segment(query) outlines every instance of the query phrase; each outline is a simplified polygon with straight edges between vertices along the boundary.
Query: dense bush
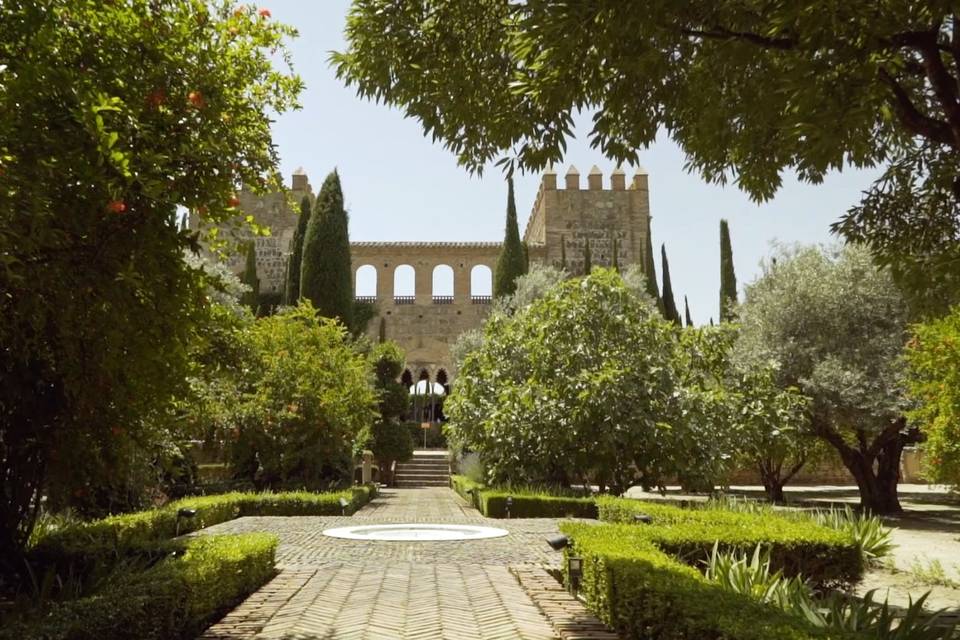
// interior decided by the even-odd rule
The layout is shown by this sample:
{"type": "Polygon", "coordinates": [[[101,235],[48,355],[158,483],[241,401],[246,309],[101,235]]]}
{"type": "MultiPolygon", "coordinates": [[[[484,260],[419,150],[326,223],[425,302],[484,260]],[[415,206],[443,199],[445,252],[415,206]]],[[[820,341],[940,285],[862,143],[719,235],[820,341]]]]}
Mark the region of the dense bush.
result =
{"type": "Polygon", "coordinates": [[[368,378],[368,364],[354,347],[345,328],[331,320],[317,317],[314,309],[305,300],[301,305],[270,317],[259,319],[244,332],[243,338],[253,355],[245,365],[235,414],[237,426],[230,449],[234,470],[241,477],[250,479],[259,488],[292,488],[325,489],[351,478],[354,440],[375,420],[376,396],[368,378]]]}
{"type": "Polygon", "coordinates": [[[27,618],[7,625],[0,635],[3,640],[149,640],[191,639],[208,624],[275,575],[274,563],[277,540],[273,535],[255,533],[232,536],[197,537],[176,545],[175,552],[145,571],[131,574],[109,584],[92,595],[52,605],[41,617],[27,618]]]}
{"type": "Polygon", "coordinates": [[[748,596],[730,592],[708,581],[698,570],[682,564],[657,547],[645,534],[646,527],[634,525],[598,525],[563,523],[560,528],[573,541],[566,553],[583,558],[583,572],[579,591],[596,615],[625,638],[632,640],[646,639],[671,640],[685,638],[756,640],[797,640],[850,637],[843,634],[827,634],[782,611],[760,603],[748,596]]]}
{"type": "Polygon", "coordinates": [[[380,480],[386,484],[392,483],[391,470],[393,462],[405,462],[413,456],[414,442],[407,428],[400,423],[400,418],[406,413],[409,403],[409,391],[404,384],[396,382],[401,374],[406,356],[396,343],[388,341],[379,343],[373,347],[368,359],[373,370],[378,401],[379,416],[367,435],[361,437],[363,448],[369,448],[373,453],[380,466],[380,480]]]}
{"type": "Polygon", "coordinates": [[[600,519],[612,523],[635,523],[635,515],[642,514],[651,516],[652,524],[637,526],[636,534],[649,543],[691,565],[697,565],[706,559],[717,542],[722,550],[752,551],[759,543],[770,550],[771,566],[788,577],[800,575],[817,585],[838,586],[853,584],[859,581],[864,571],[864,564],[859,545],[849,532],[834,530],[809,520],[799,520],[768,513],[759,514],[739,513],[714,509],[688,509],[621,498],[599,497],[597,503],[600,519]]]}
{"type": "Polygon", "coordinates": [[[616,272],[597,269],[588,277],[562,282],[514,314],[492,316],[485,325],[483,344],[466,356],[446,410],[451,422],[447,432],[457,450],[473,450],[481,455],[491,483],[518,485],[567,485],[595,478],[597,483],[623,489],[632,484],[636,468],[653,483],[691,459],[678,453],[695,440],[686,423],[678,419],[688,398],[680,386],[678,329],[663,320],[649,302],[630,293],[616,272]]]}

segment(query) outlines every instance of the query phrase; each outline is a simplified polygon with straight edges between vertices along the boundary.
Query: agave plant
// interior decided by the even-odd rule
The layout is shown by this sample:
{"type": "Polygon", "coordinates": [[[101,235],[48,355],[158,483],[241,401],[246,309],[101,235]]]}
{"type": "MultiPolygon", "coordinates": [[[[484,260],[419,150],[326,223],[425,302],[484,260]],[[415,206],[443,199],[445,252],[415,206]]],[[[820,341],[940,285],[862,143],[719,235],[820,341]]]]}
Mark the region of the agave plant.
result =
{"type": "Polygon", "coordinates": [[[727,590],[750,596],[762,602],[768,603],[785,610],[791,610],[798,602],[813,603],[811,588],[800,577],[785,578],[780,570],[771,571],[770,553],[758,544],[751,555],[720,551],[716,542],[706,563],[706,577],[727,590]]]}
{"type": "Polygon", "coordinates": [[[884,557],[890,555],[896,546],[892,540],[891,530],[883,525],[882,521],[877,516],[865,514],[858,514],[848,505],[841,509],[818,510],[807,514],[814,520],[824,526],[846,532],[854,539],[866,564],[874,564],[884,557]]]}

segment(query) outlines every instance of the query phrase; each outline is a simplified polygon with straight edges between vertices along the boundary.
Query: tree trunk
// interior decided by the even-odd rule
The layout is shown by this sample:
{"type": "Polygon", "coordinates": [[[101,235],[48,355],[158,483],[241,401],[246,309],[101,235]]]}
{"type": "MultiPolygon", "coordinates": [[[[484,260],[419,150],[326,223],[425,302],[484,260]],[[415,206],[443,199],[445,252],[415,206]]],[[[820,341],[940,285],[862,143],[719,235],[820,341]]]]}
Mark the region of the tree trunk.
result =
{"type": "Polygon", "coordinates": [[[906,429],[906,419],[901,417],[894,421],[868,445],[864,435],[860,433],[860,449],[849,446],[836,431],[821,424],[817,430],[838,452],[843,463],[853,476],[859,488],[862,508],[876,514],[889,514],[903,512],[898,497],[899,467],[903,449],[908,444],[919,442],[923,438],[917,428],[906,429]]]}

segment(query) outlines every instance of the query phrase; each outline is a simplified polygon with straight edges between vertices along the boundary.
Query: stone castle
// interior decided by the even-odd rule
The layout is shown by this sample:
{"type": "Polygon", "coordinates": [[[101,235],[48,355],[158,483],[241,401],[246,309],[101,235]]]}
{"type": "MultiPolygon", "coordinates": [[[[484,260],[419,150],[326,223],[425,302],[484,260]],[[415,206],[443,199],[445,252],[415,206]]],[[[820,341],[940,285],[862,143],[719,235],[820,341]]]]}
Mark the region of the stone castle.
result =
{"type": "MultiPolygon", "coordinates": [[[[407,367],[414,379],[449,380],[455,373],[449,347],[462,332],[479,327],[490,310],[491,295],[480,295],[470,287],[477,269],[491,277],[502,243],[496,242],[359,242],[350,243],[355,286],[359,270],[375,275],[375,295],[357,298],[375,304],[376,314],[366,329],[371,339],[378,339],[382,325],[387,338],[398,342],[407,354],[407,367]],[[453,295],[435,295],[433,274],[438,268],[453,272],[453,295]],[[394,287],[398,269],[414,272],[414,291],[400,292],[394,287]]],[[[564,188],[558,188],[556,172],[547,171],[542,178],[524,234],[531,262],[561,266],[564,260],[570,273],[582,273],[585,243],[589,242],[593,265],[612,265],[615,239],[619,266],[642,264],[649,226],[649,200],[648,177],[642,170],[634,175],[628,187],[624,171],[616,169],[609,178],[609,188],[604,188],[602,171],[593,166],[584,189],[577,168],[571,167],[564,177],[564,188]]],[[[283,291],[287,261],[298,215],[289,202],[299,203],[303,196],[314,196],[308,177],[300,168],[293,175],[289,192],[258,196],[246,191],[239,194],[241,210],[272,230],[271,236],[256,238],[257,269],[261,294],[279,295],[283,291]]],[[[244,267],[244,258],[236,255],[228,265],[238,274],[244,267]]]]}

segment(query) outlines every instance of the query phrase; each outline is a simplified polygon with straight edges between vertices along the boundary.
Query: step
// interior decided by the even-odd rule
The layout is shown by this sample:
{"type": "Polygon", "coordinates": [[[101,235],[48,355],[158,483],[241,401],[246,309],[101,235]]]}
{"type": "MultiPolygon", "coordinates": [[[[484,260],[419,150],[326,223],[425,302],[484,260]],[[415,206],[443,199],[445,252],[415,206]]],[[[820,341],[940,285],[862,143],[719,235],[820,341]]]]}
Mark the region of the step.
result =
{"type": "Polygon", "coordinates": [[[398,487],[449,487],[449,481],[432,480],[424,481],[407,481],[397,480],[396,485],[398,487]]]}
{"type": "Polygon", "coordinates": [[[443,473],[448,474],[450,469],[446,466],[430,466],[408,465],[397,465],[395,470],[399,471],[424,472],[437,473],[443,473]]]}
{"type": "Polygon", "coordinates": [[[412,474],[398,473],[394,475],[394,479],[416,481],[422,480],[438,480],[449,481],[449,476],[442,474],[412,474]]]}

